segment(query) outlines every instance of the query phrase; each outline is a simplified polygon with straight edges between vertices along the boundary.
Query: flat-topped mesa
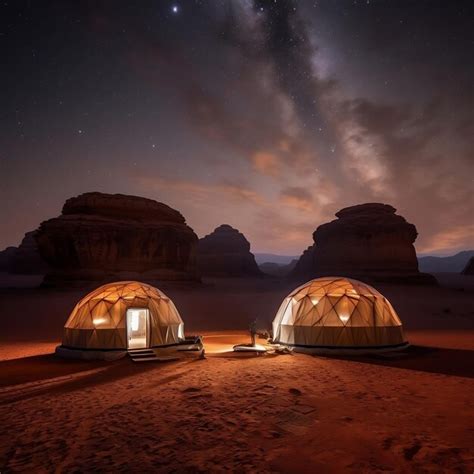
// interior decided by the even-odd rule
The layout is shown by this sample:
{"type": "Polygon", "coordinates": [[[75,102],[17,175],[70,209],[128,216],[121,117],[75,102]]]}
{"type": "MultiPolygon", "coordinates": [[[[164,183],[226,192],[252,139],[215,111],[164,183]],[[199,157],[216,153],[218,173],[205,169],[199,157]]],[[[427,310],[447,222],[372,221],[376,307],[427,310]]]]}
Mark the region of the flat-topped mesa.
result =
{"type": "Polygon", "coordinates": [[[229,225],[221,225],[215,229],[212,233],[204,237],[199,240],[197,259],[199,272],[205,276],[258,276],[262,275],[255,260],[254,256],[250,251],[250,244],[243,234],[229,225]]]}
{"type": "MultiPolygon", "coordinates": [[[[393,281],[434,282],[434,277],[418,272],[418,262],[413,244],[418,234],[415,226],[409,223],[401,216],[396,214],[396,209],[389,205],[377,203],[368,203],[344,208],[336,213],[337,219],[319,226],[313,234],[314,245],[302,256],[300,269],[307,272],[305,277],[326,276],[330,275],[347,276],[364,280],[393,281]]],[[[298,276],[298,265],[293,275],[298,276]]]]}
{"type": "Polygon", "coordinates": [[[181,213],[173,209],[167,205],[153,200],[141,197],[118,194],[106,194],[98,192],[90,192],[68,199],[65,203],[62,210],[62,215],[90,215],[130,220],[171,222],[176,223],[185,224],[185,220],[181,213]]]}
{"type": "Polygon", "coordinates": [[[198,238],[192,229],[186,225],[184,217],[177,211],[162,203],[140,197],[117,194],[113,195],[95,192],[84,194],[66,201],[61,215],[42,223],[36,235],[36,239],[41,256],[52,267],[45,278],[45,285],[63,285],[69,282],[106,281],[127,279],[142,280],[193,280],[198,279],[196,263],[196,250],[198,238]]]}

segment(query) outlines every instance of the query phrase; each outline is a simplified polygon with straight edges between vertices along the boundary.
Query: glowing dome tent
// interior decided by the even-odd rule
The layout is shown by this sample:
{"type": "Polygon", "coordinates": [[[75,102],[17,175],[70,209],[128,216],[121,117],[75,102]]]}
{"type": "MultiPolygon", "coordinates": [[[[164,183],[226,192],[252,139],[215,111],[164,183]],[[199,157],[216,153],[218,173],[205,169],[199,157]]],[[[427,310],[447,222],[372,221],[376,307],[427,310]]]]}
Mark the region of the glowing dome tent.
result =
{"type": "Polygon", "coordinates": [[[280,307],[273,322],[273,342],[296,347],[295,349],[322,351],[347,350],[390,350],[406,346],[400,319],[389,301],[380,293],[372,287],[357,280],[339,277],[325,277],[312,280],[297,288],[286,297],[280,307]]]}
{"type": "Polygon", "coordinates": [[[177,344],[184,338],[184,327],[183,322],[173,302],[161,291],[149,285],[133,281],[123,281],[104,285],[93,291],[78,302],[69,317],[64,327],[62,347],[67,349],[96,350],[117,350],[138,349],[177,344]]]}

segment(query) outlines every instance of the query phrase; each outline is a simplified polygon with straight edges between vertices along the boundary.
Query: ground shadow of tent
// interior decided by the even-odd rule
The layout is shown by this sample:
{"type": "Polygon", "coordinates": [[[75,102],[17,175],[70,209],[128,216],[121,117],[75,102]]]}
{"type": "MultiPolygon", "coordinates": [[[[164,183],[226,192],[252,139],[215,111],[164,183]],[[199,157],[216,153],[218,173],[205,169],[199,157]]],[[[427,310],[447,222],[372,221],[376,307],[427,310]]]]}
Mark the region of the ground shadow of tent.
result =
{"type": "Polygon", "coordinates": [[[474,351],[465,349],[454,349],[425,346],[411,345],[401,353],[385,354],[374,354],[369,356],[349,357],[333,355],[329,357],[340,359],[385,366],[454,376],[474,378],[474,351]]]}
{"type": "Polygon", "coordinates": [[[32,398],[46,393],[50,394],[84,389],[113,382],[145,372],[157,369],[162,364],[144,364],[137,366],[128,357],[114,362],[71,360],[58,359],[54,354],[41,355],[10,360],[0,362],[0,381],[4,381],[0,386],[0,405],[20,400],[32,398]],[[59,379],[60,383],[50,385],[49,381],[59,379]]]}

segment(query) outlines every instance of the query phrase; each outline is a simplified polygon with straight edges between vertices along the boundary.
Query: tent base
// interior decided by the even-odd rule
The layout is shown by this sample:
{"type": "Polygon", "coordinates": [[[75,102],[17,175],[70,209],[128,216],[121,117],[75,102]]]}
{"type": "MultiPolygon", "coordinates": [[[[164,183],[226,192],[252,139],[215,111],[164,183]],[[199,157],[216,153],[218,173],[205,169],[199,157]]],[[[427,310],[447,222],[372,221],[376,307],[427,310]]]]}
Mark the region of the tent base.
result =
{"type": "Polygon", "coordinates": [[[256,344],[255,345],[249,344],[240,344],[238,345],[234,345],[233,347],[233,351],[238,352],[245,352],[262,353],[267,352],[267,350],[264,345],[256,344]]]}
{"type": "Polygon", "coordinates": [[[319,355],[364,355],[377,354],[397,351],[401,351],[409,347],[410,345],[408,341],[395,345],[375,346],[309,346],[289,344],[279,343],[280,345],[288,347],[295,352],[319,355]]]}
{"type": "MultiPolygon", "coordinates": [[[[62,358],[73,359],[114,361],[122,358],[130,352],[126,349],[84,349],[68,347],[61,345],[56,347],[55,354],[62,358]]],[[[176,343],[152,347],[143,349],[143,350],[156,353],[157,357],[166,356],[172,353],[181,352],[203,352],[202,336],[189,336],[176,343]]]]}
{"type": "Polygon", "coordinates": [[[71,359],[94,360],[99,360],[112,361],[117,360],[123,358],[127,354],[127,350],[88,350],[68,348],[63,346],[57,346],[55,352],[56,355],[62,358],[71,359]]]}

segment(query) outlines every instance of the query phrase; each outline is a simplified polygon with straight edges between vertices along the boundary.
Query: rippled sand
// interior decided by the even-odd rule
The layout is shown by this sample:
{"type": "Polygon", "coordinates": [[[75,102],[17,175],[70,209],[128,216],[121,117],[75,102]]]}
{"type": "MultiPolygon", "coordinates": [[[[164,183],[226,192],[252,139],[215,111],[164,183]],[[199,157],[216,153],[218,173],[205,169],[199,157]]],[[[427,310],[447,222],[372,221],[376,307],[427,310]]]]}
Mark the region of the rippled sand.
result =
{"type": "MultiPolygon", "coordinates": [[[[112,363],[75,362],[59,360],[46,353],[47,344],[24,343],[24,358],[19,343],[11,346],[14,359],[0,361],[0,471],[64,471],[203,472],[229,470],[240,472],[439,472],[448,471],[471,472],[474,461],[474,410],[472,398],[474,391],[474,332],[419,332],[408,333],[415,346],[407,356],[399,358],[336,359],[298,355],[243,356],[228,352],[233,344],[247,341],[249,336],[239,331],[209,333],[204,337],[208,359],[185,358],[179,362],[134,364],[128,359],[112,363]]],[[[9,353],[10,345],[3,345],[2,354],[9,353]]]]}

